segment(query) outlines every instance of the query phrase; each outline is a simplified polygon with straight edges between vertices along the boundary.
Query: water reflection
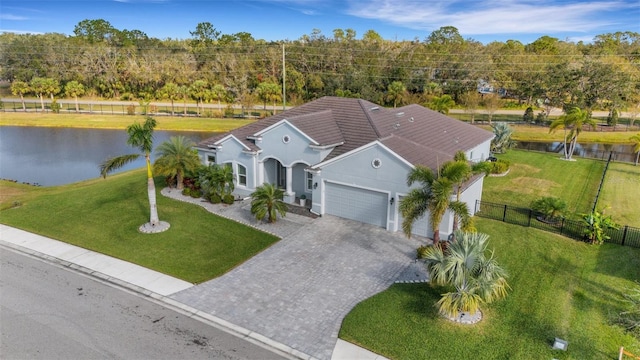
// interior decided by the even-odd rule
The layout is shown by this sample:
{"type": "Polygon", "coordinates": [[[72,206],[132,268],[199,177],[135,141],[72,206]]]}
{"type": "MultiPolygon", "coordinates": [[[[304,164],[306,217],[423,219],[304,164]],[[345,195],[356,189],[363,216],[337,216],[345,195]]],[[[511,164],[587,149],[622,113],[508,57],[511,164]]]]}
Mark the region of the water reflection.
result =
{"type": "MultiPolygon", "coordinates": [[[[137,152],[138,150],[126,145],[127,133],[123,130],[82,129],[31,127],[24,127],[2,126],[0,130],[0,178],[15,180],[19,182],[35,183],[45,186],[61,185],[88,179],[99,177],[99,164],[108,157],[137,152]]],[[[156,146],[167,140],[170,136],[183,135],[197,142],[211,136],[213,133],[167,131],[154,131],[154,142],[156,146]]],[[[142,158],[124,167],[119,171],[124,171],[144,166],[144,159],[142,158]]]]}

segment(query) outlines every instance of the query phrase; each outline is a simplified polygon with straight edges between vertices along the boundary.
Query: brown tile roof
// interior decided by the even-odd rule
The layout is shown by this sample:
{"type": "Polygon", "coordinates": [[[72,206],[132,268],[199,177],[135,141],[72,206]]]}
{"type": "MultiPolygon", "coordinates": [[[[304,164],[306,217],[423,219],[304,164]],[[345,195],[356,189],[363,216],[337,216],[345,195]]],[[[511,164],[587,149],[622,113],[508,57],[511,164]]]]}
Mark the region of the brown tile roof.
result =
{"type": "MultiPolygon", "coordinates": [[[[387,109],[365,100],[335,97],[325,97],[285,111],[279,114],[258,121],[230,132],[254,151],[259,149],[247,138],[284,119],[287,120],[321,145],[343,144],[335,148],[325,160],[347,152],[376,140],[380,141],[412,164],[421,164],[435,169],[439,164],[452,159],[457,150],[466,151],[489,139],[493,136],[491,132],[475,127],[415,104],[395,109],[387,109]]],[[[199,143],[199,147],[206,148],[230,133],[216,135],[199,143]]]]}

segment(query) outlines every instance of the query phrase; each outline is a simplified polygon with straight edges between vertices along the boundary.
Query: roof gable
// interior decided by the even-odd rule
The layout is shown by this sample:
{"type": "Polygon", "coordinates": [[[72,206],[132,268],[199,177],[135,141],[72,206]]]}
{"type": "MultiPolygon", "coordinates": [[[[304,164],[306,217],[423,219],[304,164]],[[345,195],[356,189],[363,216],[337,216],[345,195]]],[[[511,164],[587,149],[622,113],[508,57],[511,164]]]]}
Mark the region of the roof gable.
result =
{"type": "Polygon", "coordinates": [[[280,127],[285,126],[297,132],[305,138],[314,144],[319,145],[317,141],[316,141],[307,134],[291,123],[287,119],[283,119],[278,122],[263,129],[253,134],[253,137],[261,137],[266,134],[275,129],[280,127]]]}

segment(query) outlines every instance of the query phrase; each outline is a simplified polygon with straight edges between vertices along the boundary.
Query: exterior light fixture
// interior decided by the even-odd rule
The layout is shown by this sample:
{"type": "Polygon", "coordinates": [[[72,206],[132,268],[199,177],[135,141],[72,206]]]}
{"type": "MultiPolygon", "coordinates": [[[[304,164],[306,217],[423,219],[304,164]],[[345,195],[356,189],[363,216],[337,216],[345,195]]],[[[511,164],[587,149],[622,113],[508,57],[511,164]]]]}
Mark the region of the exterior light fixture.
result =
{"type": "Polygon", "coordinates": [[[555,338],[553,345],[553,350],[558,350],[567,351],[568,343],[568,342],[564,340],[559,338],[555,338]]]}

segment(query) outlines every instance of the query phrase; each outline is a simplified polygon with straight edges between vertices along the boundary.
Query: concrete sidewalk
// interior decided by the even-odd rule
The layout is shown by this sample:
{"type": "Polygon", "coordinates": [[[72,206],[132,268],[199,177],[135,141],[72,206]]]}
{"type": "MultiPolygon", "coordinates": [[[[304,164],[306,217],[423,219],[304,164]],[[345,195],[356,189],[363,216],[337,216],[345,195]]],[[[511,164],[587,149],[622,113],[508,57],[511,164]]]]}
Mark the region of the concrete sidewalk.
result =
{"type": "MultiPolygon", "coordinates": [[[[279,353],[295,358],[306,359],[314,359],[309,356],[263,336],[171,299],[168,296],[192,287],[191,283],[121,260],[56,240],[0,224],[0,245],[36,257],[79,271],[105,281],[142,294],[183,312],[197,319],[211,324],[254,343],[265,345],[279,353]]],[[[338,339],[331,360],[382,360],[386,358],[342,340],[338,339]]]]}

